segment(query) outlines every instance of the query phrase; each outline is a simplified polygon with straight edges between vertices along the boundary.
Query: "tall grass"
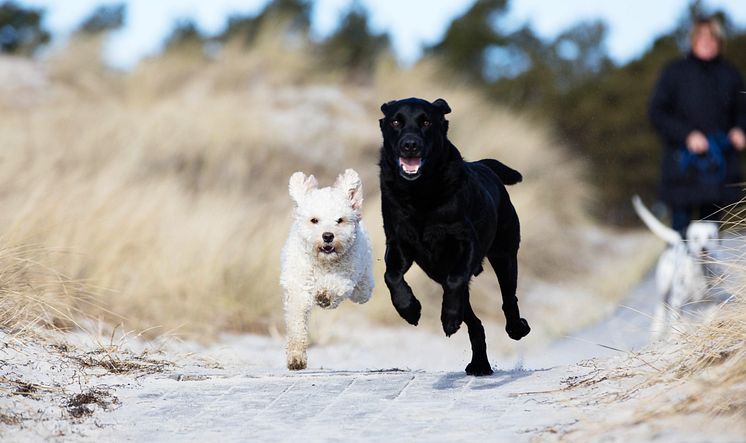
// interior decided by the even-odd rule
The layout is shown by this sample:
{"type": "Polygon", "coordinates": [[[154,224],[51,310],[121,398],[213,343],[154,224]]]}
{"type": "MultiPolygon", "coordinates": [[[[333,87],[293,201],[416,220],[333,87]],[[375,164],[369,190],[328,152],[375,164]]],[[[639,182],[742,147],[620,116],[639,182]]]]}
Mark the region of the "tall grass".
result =
{"type": "Polygon", "coordinates": [[[733,218],[733,226],[737,236],[727,242],[726,257],[719,264],[723,269],[723,276],[720,283],[730,295],[729,300],[701,322],[679,331],[675,345],[674,358],[667,359],[659,371],[649,376],[646,382],[650,385],[671,384],[666,395],[658,396],[652,407],[641,408],[640,416],[658,418],[679,414],[701,413],[712,416],[726,416],[737,418],[746,433],[746,422],[742,421],[746,414],[746,237],[742,234],[746,224],[741,210],[739,220],[733,218]]]}
{"type": "Polygon", "coordinates": [[[54,251],[46,251],[37,247],[26,246],[13,248],[0,248],[0,328],[18,337],[37,335],[41,329],[59,329],[66,330],[77,326],[75,319],[80,317],[97,303],[90,296],[83,285],[64,276],[40,263],[38,259],[54,255],[54,251]]]}
{"type": "MultiPolygon", "coordinates": [[[[656,343],[641,352],[613,361],[602,371],[596,371],[578,386],[605,382],[613,389],[592,389],[579,397],[583,405],[594,405],[594,411],[601,411],[607,407],[617,412],[602,417],[594,412],[559,434],[559,441],[577,441],[624,440],[657,429],[676,432],[677,437],[693,433],[695,439],[709,439],[721,429],[725,439],[746,435],[746,317],[746,243],[744,213],[742,207],[734,206],[728,211],[730,222],[722,256],[716,263],[723,270],[717,285],[730,296],[724,303],[712,306],[702,316],[692,316],[685,321],[677,322],[671,340],[656,343]]],[[[720,294],[712,294],[715,300],[721,299],[720,294]]]]}
{"type": "MultiPolygon", "coordinates": [[[[43,63],[0,59],[4,66],[20,66],[42,80],[19,89],[0,89],[0,130],[3,156],[0,168],[0,225],[6,249],[35,244],[65,252],[54,256],[27,251],[35,261],[96,289],[95,303],[81,308],[91,315],[120,322],[119,314],[130,329],[160,328],[194,337],[206,337],[224,330],[264,332],[280,327],[279,253],[289,228],[291,204],[287,194],[287,179],[296,169],[315,174],[324,185],[347,166],[357,169],[364,181],[366,223],[373,239],[377,282],[375,299],[366,312],[382,322],[396,318],[381,279],[384,242],[381,226],[377,176],[379,104],[394,98],[421,96],[431,100],[444,96],[452,107],[450,136],[468,160],[494,156],[524,173],[524,183],[509,189],[523,222],[522,273],[525,278],[564,279],[582,274],[583,229],[588,223],[584,204],[591,196],[582,175],[583,165],[568,156],[543,124],[493,105],[467,85],[445,81],[438,63],[429,59],[403,70],[390,59],[381,59],[367,84],[347,82],[344,73],[330,71],[316,61],[305,43],[265,31],[249,49],[229,43],[215,60],[192,51],[172,52],[143,62],[131,73],[114,73],[100,66],[98,40],[75,40],[43,63]]],[[[475,297],[498,314],[498,286],[494,282],[474,287],[475,297]]],[[[412,275],[416,291],[437,295],[421,275],[412,275]]]]}

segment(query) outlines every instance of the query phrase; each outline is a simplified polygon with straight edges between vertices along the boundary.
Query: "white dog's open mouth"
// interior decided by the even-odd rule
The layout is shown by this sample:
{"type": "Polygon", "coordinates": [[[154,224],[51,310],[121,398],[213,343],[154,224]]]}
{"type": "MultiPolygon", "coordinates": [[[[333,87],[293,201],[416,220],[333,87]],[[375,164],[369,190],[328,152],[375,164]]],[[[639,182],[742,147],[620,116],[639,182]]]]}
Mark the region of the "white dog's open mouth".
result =
{"type": "Polygon", "coordinates": [[[399,157],[399,164],[401,169],[405,174],[413,176],[419,173],[421,167],[423,162],[421,157],[399,157]]]}
{"type": "Polygon", "coordinates": [[[335,252],[335,249],[333,245],[329,244],[325,245],[324,245],[319,248],[319,251],[324,254],[330,254],[335,252]]]}

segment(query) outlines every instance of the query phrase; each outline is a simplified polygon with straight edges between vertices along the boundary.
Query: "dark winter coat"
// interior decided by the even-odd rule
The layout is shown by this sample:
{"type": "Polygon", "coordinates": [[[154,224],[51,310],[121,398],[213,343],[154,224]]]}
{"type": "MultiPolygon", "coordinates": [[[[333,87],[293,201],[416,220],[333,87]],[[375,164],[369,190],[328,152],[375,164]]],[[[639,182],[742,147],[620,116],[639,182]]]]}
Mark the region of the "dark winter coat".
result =
{"type": "Polygon", "coordinates": [[[699,130],[711,139],[716,138],[723,140],[730,129],[737,126],[746,132],[746,95],[742,79],[735,67],[719,57],[710,61],[703,61],[690,54],[685,58],[672,62],[664,69],[651,98],[649,109],[650,120],[663,141],[664,149],[662,161],[660,196],[663,201],[673,206],[687,206],[707,203],[728,204],[739,200],[742,195],[741,187],[732,185],[742,181],[738,153],[727,142],[722,151],[722,160],[711,157],[718,152],[697,156],[689,153],[685,145],[686,136],[694,130],[699,130]],[[710,163],[717,164],[716,159],[722,167],[714,173],[705,172],[710,163]],[[698,169],[696,165],[706,165],[698,169]]]}

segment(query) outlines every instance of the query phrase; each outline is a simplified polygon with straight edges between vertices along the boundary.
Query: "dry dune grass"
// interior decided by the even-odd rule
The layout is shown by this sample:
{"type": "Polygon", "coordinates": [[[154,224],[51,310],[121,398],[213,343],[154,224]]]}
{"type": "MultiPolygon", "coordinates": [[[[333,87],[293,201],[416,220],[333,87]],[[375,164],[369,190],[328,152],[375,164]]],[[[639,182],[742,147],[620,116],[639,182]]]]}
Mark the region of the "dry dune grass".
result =
{"type": "Polygon", "coordinates": [[[0,324],[0,328],[16,337],[35,336],[43,329],[67,329],[77,326],[75,320],[89,310],[96,302],[79,282],[75,282],[40,263],[39,259],[55,254],[41,248],[26,246],[22,247],[0,249],[0,324]]]}
{"type": "Polygon", "coordinates": [[[746,224],[743,218],[743,210],[733,209],[736,238],[728,242],[727,259],[718,263],[723,267],[722,285],[731,296],[726,303],[720,305],[696,322],[678,324],[672,341],[656,343],[641,352],[629,356],[618,365],[594,373],[579,385],[608,383],[614,387],[612,391],[600,389],[573,401],[596,405],[594,411],[612,409],[618,412],[601,417],[591,413],[557,436],[560,441],[626,441],[642,439],[654,432],[663,435],[668,431],[678,430],[680,436],[690,431],[693,441],[709,440],[713,430],[720,428],[725,436],[722,441],[731,441],[732,436],[746,436],[746,316],[746,237],[742,235],[746,224]]]}
{"type": "MultiPolygon", "coordinates": [[[[583,207],[591,196],[582,178],[582,164],[568,157],[543,126],[492,105],[465,85],[442,81],[438,63],[427,60],[405,71],[386,59],[380,61],[368,84],[353,83],[319,65],[302,40],[265,31],[250,49],[229,43],[214,60],[193,51],[173,52],[144,62],[131,73],[114,73],[102,68],[98,60],[99,40],[74,40],[42,64],[16,61],[43,80],[25,86],[23,103],[11,99],[21,92],[0,90],[0,132],[3,136],[3,160],[0,164],[0,231],[7,251],[33,243],[41,248],[26,251],[30,259],[94,288],[95,303],[79,307],[90,315],[118,323],[120,314],[128,328],[176,332],[192,338],[204,338],[224,330],[266,332],[281,328],[282,318],[278,279],[279,254],[291,219],[286,180],[296,169],[316,174],[324,185],[346,167],[355,167],[364,179],[366,199],[365,218],[373,238],[378,280],[370,315],[383,322],[396,319],[382,281],[383,237],[380,220],[376,165],[380,140],[377,124],[380,103],[405,96],[446,97],[453,108],[451,137],[467,158],[495,157],[524,172],[525,182],[510,189],[523,223],[522,272],[526,279],[570,280],[582,274],[583,230],[588,224],[583,207]],[[42,252],[49,249],[64,251],[51,255],[42,252]]],[[[497,283],[475,286],[475,298],[499,315],[497,283]]],[[[412,276],[418,291],[436,294],[420,275],[412,276]]]]}
{"type": "MultiPolygon", "coordinates": [[[[660,395],[639,413],[638,419],[659,419],[677,415],[702,414],[708,416],[736,418],[746,434],[746,423],[742,422],[746,414],[746,238],[742,234],[732,243],[731,259],[722,263],[725,275],[723,283],[731,295],[730,301],[720,307],[710,319],[680,332],[675,347],[674,357],[647,380],[648,385],[670,385],[665,395],[660,395]]],[[[746,227],[745,223],[741,217],[740,228],[746,227]]]]}

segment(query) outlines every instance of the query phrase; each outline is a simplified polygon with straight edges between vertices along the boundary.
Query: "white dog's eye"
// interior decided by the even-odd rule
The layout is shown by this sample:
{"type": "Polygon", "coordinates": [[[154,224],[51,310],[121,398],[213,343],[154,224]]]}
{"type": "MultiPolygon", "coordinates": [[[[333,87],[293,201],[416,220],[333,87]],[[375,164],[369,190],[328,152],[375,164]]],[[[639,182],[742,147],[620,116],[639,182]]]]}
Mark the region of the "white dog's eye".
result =
{"type": "Polygon", "coordinates": [[[316,218],[311,218],[310,221],[313,224],[317,224],[319,220],[316,218]]]}
{"type": "Polygon", "coordinates": [[[344,219],[342,218],[337,219],[337,224],[340,224],[344,222],[344,219]]]}

